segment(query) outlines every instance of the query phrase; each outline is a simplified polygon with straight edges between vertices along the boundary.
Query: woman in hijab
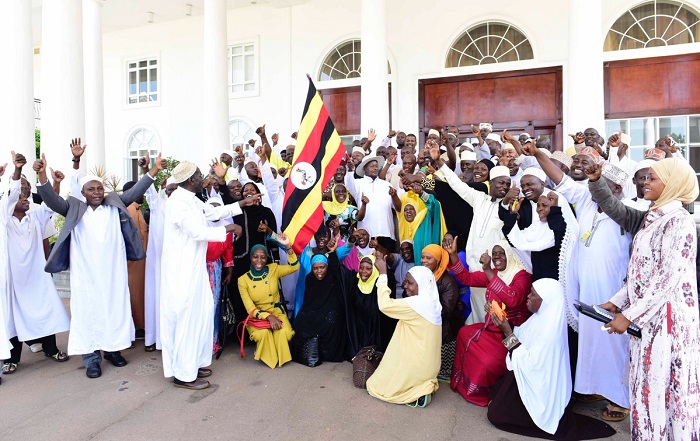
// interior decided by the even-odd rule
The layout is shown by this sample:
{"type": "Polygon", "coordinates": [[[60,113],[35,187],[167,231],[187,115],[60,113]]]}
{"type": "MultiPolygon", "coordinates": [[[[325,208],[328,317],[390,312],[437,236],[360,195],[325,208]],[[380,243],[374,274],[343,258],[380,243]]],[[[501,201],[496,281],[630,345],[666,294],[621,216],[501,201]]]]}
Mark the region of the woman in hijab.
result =
{"type": "MultiPolygon", "coordinates": [[[[451,381],[451,388],[458,392],[468,401],[481,406],[487,406],[489,390],[506,371],[505,356],[507,352],[501,343],[501,333],[487,314],[485,323],[476,323],[462,327],[458,334],[456,352],[451,381]]],[[[521,325],[530,315],[526,305],[526,299],[531,287],[531,275],[525,271],[515,257],[511,248],[507,241],[501,240],[493,247],[491,256],[487,250],[481,257],[482,271],[470,272],[465,269],[459,260],[455,242],[449,249],[450,266],[458,280],[471,287],[486,287],[486,310],[490,308],[491,302],[495,301],[506,312],[511,323],[517,326],[521,325]]]]}
{"type": "Polygon", "coordinates": [[[308,338],[317,337],[321,361],[341,362],[347,359],[347,355],[345,351],[347,336],[343,306],[342,292],[340,287],[338,258],[331,248],[329,254],[315,254],[311,259],[311,271],[305,278],[305,294],[302,305],[295,319],[295,332],[294,343],[302,345],[308,338]]]}
{"type": "MultiPolygon", "coordinates": [[[[453,242],[456,241],[457,243],[458,256],[460,261],[467,271],[469,268],[467,262],[466,250],[466,245],[461,236],[454,230],[449,230],[444,236],[442,242],[442,246],[446,249],[450,248],[453,242]]],[[[455,279],[459,289],[460,299],[463,305],[462,314],[465,321],[471,312],[470,291],[469,286],[462,284],[459,280],[455,279]]],[[[450,274],[454,276],[453,272],[449,270],[450,274]]]]}
{"type": "Polygon", "coordinates": [[[376,241],[372,241],[370,231],[365,227],[358,229],[354,229],[351,233],[348,243],[354,245],[345,259],[342,260],[342,264],[348,269],[357,272],[359,269],[360,260],[365,256],[374,254],[376,241]]]}
{"type": "MultiPolygon", "coordinates": [[[[214,298],[215,309],[214,312],[214,328],[213,353],[215,354],[221,351],[220,327],[221,301],[222,286],[226,286],[230,283],[233,273],[233,232],[228,232],[224,242],[209,242],[206,257],[206,262],[210,284],[214,298]]],[[[206,204],[216,207],[217,206],[223,205],[219,195],[213,195],[207,200],[206,204]]],[[[206,221],[210,227],[230,225],[230,218],[216,221],[206,221]]]]}
{"type": "Polygon", "coordinates": [[[375,345],[382,351],[386,347],[386,343],[390,337],[384,338],[382,331],[382,317],[377,304],[377,281],[379,274],[374,264],[375,256],[371,254],[361,258],[358,271],[351,271],[341,265],[339,274],[342,281],[342,288],[346,318],[346,324],[348,332],[348,359],[352,358],[361,349],[366,346],[375,345]]]}
{"type": "Polygon", "coordinates": [[[291,360],[291,353],[289,347],[289,341],[294,337],[294,332],[288,318],[286,308],[280,297],[279,288],[279,278],[297,271],[297,258],[286,235],[278,233],[278,242],[287,248],[289,266],[272,263],[268,264],[269,253],[265,246],[258,244],[253,246],[251,250],[251,264],[248,272],[237,280],[239,291],[248,316],[270,322],[270,329],[261,329],[250,325],[246,326],[251,339],[257,343],[255,354],[255,360],[261,360],[271,368],[282,365],[291,360]]]}
{"type": "Polygon", "coordinates": [[[382,256],[375,263],[380,274],[377,282],[379,309],[385,314],[398,320],[396,330],[378,368],[367,381],[367,392],[374,397],[387,402],[399,404],[406,404],[413,407],[425,407],[430,403],[432,395],[439,387],[437,379],[441,341],[441,307],[434,275],[430,270],[424,267],[411,267],[404,283],[404,299],[391,299],[387,281],[387,266],[382,256]]]}
{"type": "Polygon", "coordinates": [[[449,253],[439,245],[432,244],[422,248],[421,259],[421,265],[433,272],[436,281],[442,312],[442,332],[441,365],[439,374],[440,380],[449,381],[455,356],[456,339],[460,329],[464,323],[462,312],[463,306],[460,299],[458,286],[454,278],[447,270],[449,263],[449,253]]]}
{"type": "Polygon", "coordinates": [[[652,202],[641,229],[635,236],[625,285],[602,307],[614,314],[614,320],[605,325],[611,333],[624,333],[632,322],[641,328],[642,338],[630,338],[630,367],[631,435],[633,439],[697,439],[700,428],[700,413],[697,408],[700,397],[699,371],[700,327],[696,273],[697,233],[693,217],[683,208],[683,204],[693,203],[698,196],[698,185],[695,172],[685,160],[674,158],[667,158],[653,164],[644,185],[644,198],[652,202]]]}
{"type": "Polygon", "coordinates": [[[363,220],[366,212],[366,203],[364,199],[368,200],[368,198],[364,197],[362,206],[359,210],[354,206],[350,204],[347,188],[342,184],[336,184],[332,187],[331,194],[331,201],[323,201],[324,215],[324,222],[327,226],[332,220],[337,219],[338,226],[340,230],[340,234],[344,241],[348,241],[354,225],[359,221],[363,220]]]}
{"type": "Polygon", "coordinates": [[[429,244],[440,243],[444,234],[447,230],[440,203],[433,195],[425,192],[419,183],[413,183],[410,190],[401,196],[402,208],[397,214],[398,218],[400,242],[411,240],[414,244],[414,261],[420,261],[420,251],[429,244]]]}
{"type": "Polygon", "coordinates": [[[550,278],[543,278],[534,282],[527,300],[527,308],[533,314],[522,326],[512,327],[507,319],[501,320],[495,312],[491,311],[490,318],[503,334],[503,344],[507,349],[506,364],[508,371],[491,391],[487,414],[489,421],[501,430],[532,437],[560,440],[575,440],[605,438],[615,435],[616,431],[606,423],[590,417],[573,413],[571,406],[572,385],[570,372],[565,301],[562,288],[559,282],[550,278]]]}
{"type": "MultiPolygon", "coordinates": [[[[234,265],[233,276],[229,288],[236,318],[242,320],[246,317],[246,311],[238,291],[238,279],[248,271],[251,265],[251,257],[252,247],[256,245],[263,245],[266,251],[273,247],[273,242],[267,243],[267,228],[277,232],[276,220],[271,209],[262,205],[254,205],[242,208],[242,214],[234,217],[233,221],[236,225],[240,225],[242,229],[241,237],[237,239],[236,246],[234,250],[234,265]]],[[[249,182],[242,187],[242,197],[246,198],[261,193],[256,184],[249,182]]],[[[278,252],[275,248],[269,255],[272,260],[276,260],[278,252]]]]}

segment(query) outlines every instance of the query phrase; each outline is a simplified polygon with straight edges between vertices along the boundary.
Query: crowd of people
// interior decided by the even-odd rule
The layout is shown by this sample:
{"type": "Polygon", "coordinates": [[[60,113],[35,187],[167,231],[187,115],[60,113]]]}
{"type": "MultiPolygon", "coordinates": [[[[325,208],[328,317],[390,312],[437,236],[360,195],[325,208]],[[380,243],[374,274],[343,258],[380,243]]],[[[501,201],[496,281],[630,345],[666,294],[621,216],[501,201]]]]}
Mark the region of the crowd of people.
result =
{"type": "Polygon", "coordinates": [[[59,363],[81,354],[89,378],[101,377],[101,358],[118,367],[128,364],[120,352],[142,335],[146,351],[161,350],[165,376],[178,388],[207,389],[213,358],[224,350],[238,324],[242,345],[255,344],[254,357],[273,369],[293,360],[306,365],[349,361],[370,345],[385,355],[366,385],[369,395],[388,402],[425,408],[442,381],[474,405],[488,406],[488,420],[504,431],[551,439],[590,439],[610,436],[616,432],[604,422],[630,419],[632,439],[700,439],[699,373],[700,325],[697,285],[697,234],[694,219],[686,209],[698,196],[698,179],[671,137],[661,138],[638,163],[627,155],[631,137],[621,132],[604,139],[593,127],[571,135],[572,145],[564,151],[553,151],[547,139],[493,132],[492,125],[482,122],[461,138],[456,126],[430,130],[421,148],[415,135],[392,131],[381,141],[373,131],[353,145],[323,191],[324,218],[313,239],[297,256],[293,239],[281,231],[285,189],[295,158],[293,141],[284,147],[275,133],[268,141],[264,126],[256,130],[260,140],[250,140],[250,158],[241,147],[224,151],[203,170],[185,160],[168,172],[163,158],[141,158],[143,177],[124,186],[123,192],[106,192],[103,178],[79,171],[85,148],[77,138],[69,144],[74,166],[68,199],[59,196],[64,174],[49,167],[44,154],[31,165],[37,175],[36,194],[22,172],[29,159],[12,152],[13,173],[0,201],[0,219],[8,233],[0,236],[0,285],[2,292],[0,351],[3,375],[18,371],[23,342],[59,363]],[[50,274],[70,270],[70,321],[50,274]],[[573,400],[607,402],[599,420],[572,412],[573,400]],[[579,303],[606,309],[613,318],[604,324],[578,313],[579,303]],[[56,334],[70,330],[66,352],[56,347],[56,334]],[[53,227],[54,213],[66,218],[58,234],[53,227]],[[641,328],[641,338],[626,333],[632,323],[641,328]],[[168,174],[155,188],[158,174],[168,174]]]}

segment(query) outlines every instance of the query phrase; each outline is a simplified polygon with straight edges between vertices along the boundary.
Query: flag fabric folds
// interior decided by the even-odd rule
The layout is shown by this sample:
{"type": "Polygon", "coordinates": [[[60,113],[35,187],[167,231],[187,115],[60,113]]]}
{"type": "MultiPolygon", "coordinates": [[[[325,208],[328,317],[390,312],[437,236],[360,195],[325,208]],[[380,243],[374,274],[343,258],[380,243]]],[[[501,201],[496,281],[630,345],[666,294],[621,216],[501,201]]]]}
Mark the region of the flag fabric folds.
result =
{"type": "Polygon", "coordinates": [[[298,133],[294,158],[290,171],[284,199],[281,230],[289,237],[293,244],[293,248],[297,255],[302,252],[322,223],[324,218],[322,203],[322,194],[346,154],[346,149],[339,136],[325,106],[310,77],[308,77],[309,85],[306,101],[298,133]]]}

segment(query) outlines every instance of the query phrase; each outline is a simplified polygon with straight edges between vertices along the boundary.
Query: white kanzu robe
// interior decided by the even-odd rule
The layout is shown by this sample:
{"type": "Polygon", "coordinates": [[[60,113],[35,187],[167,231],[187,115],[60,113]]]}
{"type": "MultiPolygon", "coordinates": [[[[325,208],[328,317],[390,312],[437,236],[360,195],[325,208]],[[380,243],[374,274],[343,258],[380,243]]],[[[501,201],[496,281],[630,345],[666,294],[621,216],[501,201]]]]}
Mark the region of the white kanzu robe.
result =
{"type": "MultiPolygon", "coordinates": [[[[488,250],[490,255],[494,245],[505,238],[502,231],[503,223],[498,216],[498,207],[501,200],[492,201],[492,197],[482,192],[475,190],[462,181],[445,163],[440,169],[444,176],[445,180],[460,197],[473,207],[473,218],[466,247],[467,262],[471,271],[479,271],[482,267],[479,261],[483,253],[488,250]]],[[[485,319],[484,307],[486,302],[486,289],[472,287],[470,299],[472,310],[465,324],[484,323],[485,319]]]]}
{"type": "Polygon", "coordinates": [[[51,275],[43,271],[46,263],[43,245],[44,232],[54,213],[43,204],[35,206],[20,220],[12,215],[7,224],[8,254],[11,277],[13,317],[19,340],[24,341],[35,339],[69,330],[69,318],[57,292],[51,275]]]}
{"type": "Polygon", "coordinates": [[[202,203],[192,192],[178,187],[168,200],[166,208],[161,267],[161,289],[160,294],[162,355],[165,378],[173,377],[186,382],[194,381],[197,377],[198,368],[211,365],[213,343],[214,313],[214,303],[206,263],[206,254],[209,241],[222,242],[226,240],[226,231],[224,227],[208,227],[207,221],[236,216],[242,213],[238,203],[216,207],[202,203]]]}
{"type": "MultiPolygon", "coordinates": [[[[576,208],[580,236],[576,263],[581,302],[588,304],[597,305],[604,303],[623,286],[629,260],[630,234],[622,231],[620,226],[605,214],[598,212],[598,206],[592,199],[587,187],[578,184],[566,176],[557,188],[576,208]]],[[[578,361],[576,370],[574,391],[583,394],[599,394],[625,408],[629,407],[628,369],[629,365],[629,334],[617,335],[601,331],[601,323],[586,317],[579,317],[578,361]]]]}
{"type": "Polygon", "coordinates": [[[164,194],[158,194],[153,186],[150,186],[145,195],[150,209],[150,218],[148,244],[145,271],[145,345],[149,346],[155,344],[157,349],[161,350],[160,325],[160,295],[161,263],[162,255],[166,199],[164,194]]]}
{"type": "Polygon", "coordinates": [[[71,322],[68,346],[69,355],[90,353],[96,350],[118,351],[129,347],[134,338],[134,328],[131,312],[125,244],[120,227],[119,212],[117,208],[102,204],[94,210],[90,206],[71,233],[70,256],[71,322]]]}
{"type": "MultiPolygon", "coordinates": [[[[7,238],[5,234],[0,234],[0,359],[9,359],[11,346],[9,339],[17,335],[14,325],[14,321],[12,317],[10,275],[7,248],[7,238]]],[[[5,226],[11,216],[15,205],[19,198],[20,186],[20,180],[16,181],[10,180],[10,195],[4,188],[0,193],[0,222],[5,226]]]]}

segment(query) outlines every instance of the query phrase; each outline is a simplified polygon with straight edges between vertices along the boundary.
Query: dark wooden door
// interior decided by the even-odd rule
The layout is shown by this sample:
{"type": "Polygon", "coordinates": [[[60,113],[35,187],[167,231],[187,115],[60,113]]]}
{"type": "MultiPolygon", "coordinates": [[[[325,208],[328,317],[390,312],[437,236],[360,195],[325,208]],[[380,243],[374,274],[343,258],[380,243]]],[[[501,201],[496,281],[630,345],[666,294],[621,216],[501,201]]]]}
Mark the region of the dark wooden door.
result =
{"type": "MultiPolygon", "coordinates": [[[[361,134],[361,86],[348,87],[329,89],[323,89],[319,91],[321,97],[340,136],[361,134]]],[[[389,122],[391,128],[391,84],[389,83],[388,88],[389,122]]]]}
{"type": "Polygon", "coordinates": [[[486,122],[492,123],[496,132],[507,129],[517,135],[522,132],[527,132],[532,135],[550,135],[553,149],[561,150],[563,137],[562,118],[562,67],[548,68],[419,80],[419,122],[424,143],[425,134],[432,128],[441,128],[447,126],[458,126],[461,136],[469,136],[471,132],[471,124],[486,122]]]}

